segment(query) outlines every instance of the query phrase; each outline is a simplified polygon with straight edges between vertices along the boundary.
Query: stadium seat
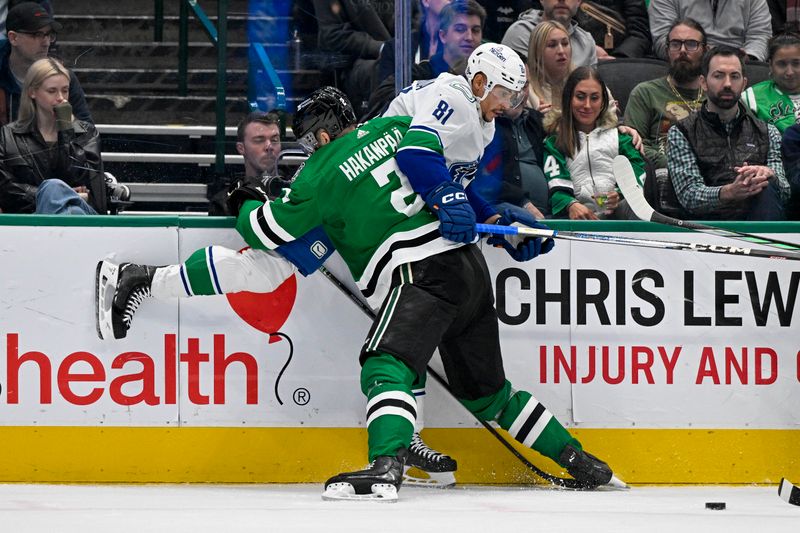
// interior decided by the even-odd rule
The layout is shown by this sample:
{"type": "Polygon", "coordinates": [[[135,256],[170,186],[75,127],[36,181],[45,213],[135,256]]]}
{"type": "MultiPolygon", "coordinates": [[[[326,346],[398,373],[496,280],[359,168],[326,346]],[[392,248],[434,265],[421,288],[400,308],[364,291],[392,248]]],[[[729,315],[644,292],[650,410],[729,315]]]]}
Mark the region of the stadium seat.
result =
{"type": "Polygon", "coordinates": [[[630,92],[638,83],[661,77],[667,74],[668,67],[667,63],[661,60],[646,58],[618,58],[613,60],[599,62],[597,68],[602,78],[617,101],[620,112],[624,111],[630,92]]]}
{"type": "Polygon", "coordinates": [[[745,76],[748,81],[748,87],[770,78],[769,65],[767,62],[755,61],[748,61],[745,65],[745,76]]]}

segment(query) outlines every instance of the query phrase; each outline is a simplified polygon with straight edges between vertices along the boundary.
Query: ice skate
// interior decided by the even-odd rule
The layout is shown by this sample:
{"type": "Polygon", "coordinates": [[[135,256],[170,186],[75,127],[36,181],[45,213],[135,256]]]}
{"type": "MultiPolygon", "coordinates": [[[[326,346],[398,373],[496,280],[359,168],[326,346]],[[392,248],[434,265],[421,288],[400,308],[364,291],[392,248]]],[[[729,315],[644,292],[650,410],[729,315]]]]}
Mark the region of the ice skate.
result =
{"type": "Polygon", "coordinates": [[[628,488],[627,484],[614,476],[612,471],[606,463],[589,453],[567,444],[560,455],[559,462],[566,468],[568,473],[581,484],[581,488],[590,490],[603,486],[607,486],[615,488],[628,488]]]}
{"type": "Polygon", "coordinates": [[[420,433],[414,433],[409,447],[403,475],[403,482],[408,485],[441,488],[453,487],[456,481],[453,473],[457,470],[457,463],[455,459],[430,448],[421,438],[420,433]]]}
{"type": "Polygon", "coordinates": [[[364,470],[339,474],[329,479],[325,484],[325,491],[321,497],[325,500],[368,500],[386,502],[396,502],[398,497],[397,493],[403,481],[402,473],[405,460],[407,454],[405,450],[400,450],[397,456],[379,456],[364,470]]]}
{"type": "Polygon", "coordinates": [[[108,261],[100,261],[97,266],[95,284],[96,327],[99,337],[104,340],[112,338],[120,339],[125,337],[130,326],[134,314],[143,300],[151,295],[150,288],[156,267],[125,263],[117,265],[108,261]]]}

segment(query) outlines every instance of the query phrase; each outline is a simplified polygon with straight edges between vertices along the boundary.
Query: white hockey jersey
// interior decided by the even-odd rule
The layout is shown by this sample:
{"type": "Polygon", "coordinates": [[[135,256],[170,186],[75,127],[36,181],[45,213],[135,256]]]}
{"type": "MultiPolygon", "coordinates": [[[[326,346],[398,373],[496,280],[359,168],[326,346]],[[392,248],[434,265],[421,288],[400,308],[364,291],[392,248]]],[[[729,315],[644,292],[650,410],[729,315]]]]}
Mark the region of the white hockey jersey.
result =
{"type": "Polygon", "coordinates": [[[383,116],[412,116],[412,122],[400,150],[411,149],[431,150],[443,155],[451,178],[465,188],[474,178],[485,148],[493,138],[495,130],[494,121],[488,122],[483,120],[478,101],[464,77],[444,72],[433,80],[420,80],[403,90],[390,104],[383,116]]]}

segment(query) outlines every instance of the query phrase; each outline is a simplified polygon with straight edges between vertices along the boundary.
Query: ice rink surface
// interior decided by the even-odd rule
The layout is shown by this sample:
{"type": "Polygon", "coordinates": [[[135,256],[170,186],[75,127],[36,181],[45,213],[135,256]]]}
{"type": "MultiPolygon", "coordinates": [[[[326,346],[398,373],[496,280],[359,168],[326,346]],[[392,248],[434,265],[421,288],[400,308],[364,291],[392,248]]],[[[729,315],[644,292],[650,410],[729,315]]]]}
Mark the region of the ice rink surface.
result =
{"type": "Polygon", "coordinates": [[[398,503],[348,502],[322,502],[320,485],[53,485],[0,484],[0,533],[136,533],[157,532],[161,533],[320,532],[390,532],[397,531],[502,532],[514,527],[514,531],[617,532],[800,532],[800,507],[789,505],[777,496],[777,486],[635,487],[628,491],[600,492],[577,492],[538,487],[503,487],[467,486],[446,490],[402,487],[398,503]],[[705,502],[726,502],[726,511],[706,510],[705,502]]]}

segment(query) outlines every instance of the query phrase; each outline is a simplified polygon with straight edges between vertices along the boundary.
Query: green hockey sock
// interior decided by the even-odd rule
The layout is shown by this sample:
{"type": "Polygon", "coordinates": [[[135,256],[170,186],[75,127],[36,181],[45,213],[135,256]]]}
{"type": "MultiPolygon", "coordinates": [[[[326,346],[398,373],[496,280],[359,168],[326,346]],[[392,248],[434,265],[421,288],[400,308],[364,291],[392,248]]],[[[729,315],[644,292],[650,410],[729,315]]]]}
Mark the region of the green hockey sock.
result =
{"type": "Polygon", "coordinates": [[[374,353],[365,360],[361,373],[361,388],[368,400],[366,417],[367,421],[369,456],[370,461],[381,455],[395,456],[399,448],[407,448],[411,441],[416,415],[416,404],[410,388],[417,374],[404,363],[395,357],[387,354],[374,353]]]}
{"type": "Polygon", "coordinates": [[[496,394],[474,400],[461,401],[465,406],[482,420],[494,420],[518,441],[542,454],[558,463],[560,455],[566,445],[571,444],[581,450],[581,446],[550,412],[529,393],[524,391],[514,391],[507,380],[505,384],[496,394]]]}
{"type": "Polygon", "coordinates": [[[184,281],[186,286],[187,291],[194,295],[212,295],[221,294],[218,281],[212,267],[213,263],[212,247],[206,247],[198,250],[191,254],[184,264],[183,268],[185,275],[184,281]]]}

